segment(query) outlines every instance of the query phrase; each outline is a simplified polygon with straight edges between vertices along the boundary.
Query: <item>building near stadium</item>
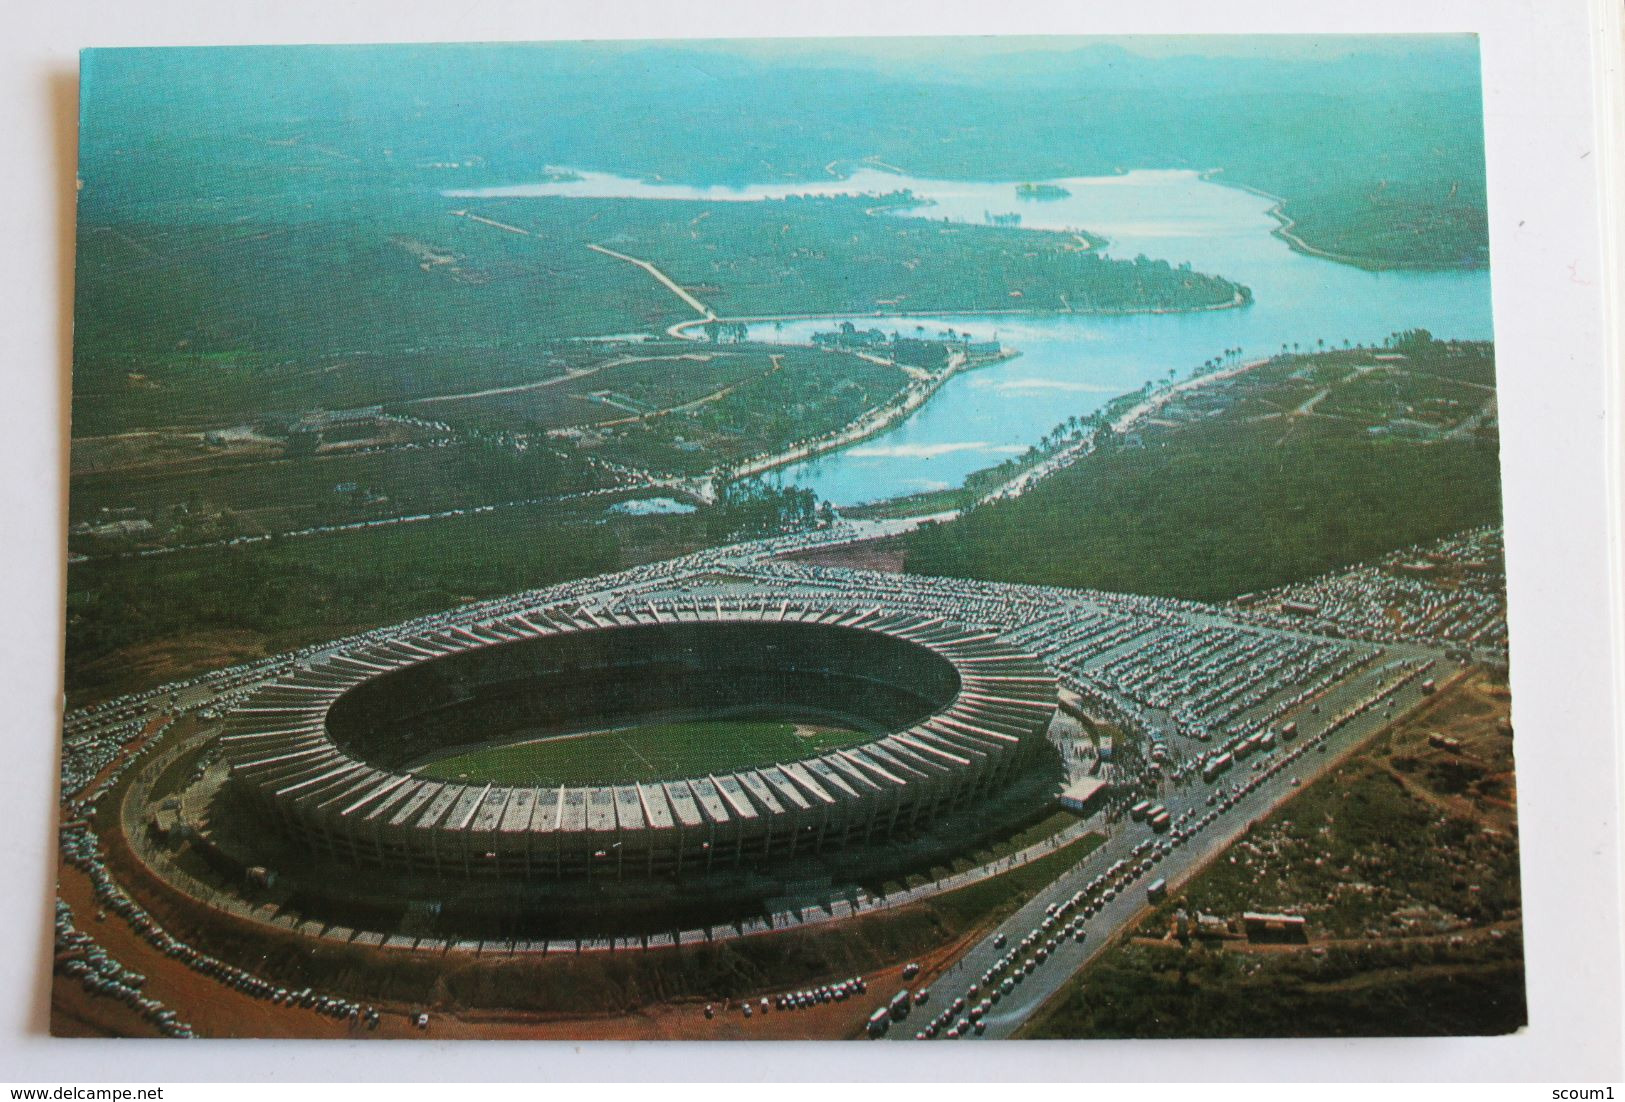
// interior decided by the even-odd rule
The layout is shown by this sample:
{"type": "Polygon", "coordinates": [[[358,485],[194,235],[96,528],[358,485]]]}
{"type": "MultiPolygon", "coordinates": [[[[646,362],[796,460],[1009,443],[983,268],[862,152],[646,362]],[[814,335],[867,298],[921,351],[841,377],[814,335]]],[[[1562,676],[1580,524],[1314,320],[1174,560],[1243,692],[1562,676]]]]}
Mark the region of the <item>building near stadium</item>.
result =
{"type": "Polygon", "coordinates": [[[304,849],[341,863],[444,881],[547,881],[584,877],[621,879],[769,866],[929,830],[939,819],[998,792],[1035,759],[1058,705],[1055,679],[1038,660],[1000,641],[994,631],[967,628],[933,617],[844,604],[686,598],[609,611],[583,606],[528,611],[484,624],[381,638],[336,651],[247,697],[231,712],[222,741],[229,804],[304,849]],[[437,754],[516,738],[568,739],[665,716],[792,715],[824,717],[860,734],[843,748],[725,773],[630,779],[608,764],[600,784],[546,787],[431,779],[413,765],[437,754]]]}

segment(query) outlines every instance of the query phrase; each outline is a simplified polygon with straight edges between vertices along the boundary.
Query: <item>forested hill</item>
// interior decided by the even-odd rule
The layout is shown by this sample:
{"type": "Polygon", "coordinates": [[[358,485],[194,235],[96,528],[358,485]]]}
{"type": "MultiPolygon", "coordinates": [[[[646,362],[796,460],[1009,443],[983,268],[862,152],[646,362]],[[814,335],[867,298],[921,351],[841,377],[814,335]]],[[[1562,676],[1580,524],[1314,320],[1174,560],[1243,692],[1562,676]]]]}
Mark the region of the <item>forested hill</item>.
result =
{"type": "Polygon", "coordinates": [[[1422,333],[1397,353],[1355,349],[1279,358],[1225,385],[1166,406],[1153,422],[1126,434],[1103,433],[1098,450],[1019,497],[978,506],[956,521],[920,528],[905,538],[907,570],[915,573],[1218,600],[1291,582],[1499,519],[1501,511],[1493,347],[1486,343],[1435,342],[1422,333]]]}
{"type": "Polygon", "coordinates": [[[108,204],[205,215],[224,192],[221,176],[255,182],[266,168],[297,163],[303,172],[275,175],[276,198],[315,212],[393,178],[468,187],[531,180],[549,163],[697,184],[829,179],[870,158],[927,177],[1027,180],[1163,167],[1223,170],[1219,179],[1281,195],[1295,234],[1310,247],[1374,266],[1471,266],[1488,257],[1477,41],[1462,35],[1260,45],[1253,55],[1203,39],[1180,40],[1157,56],[1088,40],[903,40],[814,44],[613,44],[182,51],[100,51],[87,55],[85,77],[96,85],[97,114],[84,119],[83,211],[93,220],[108,204]],[[187,165],[210,169],[189,180],[187,165]]]}

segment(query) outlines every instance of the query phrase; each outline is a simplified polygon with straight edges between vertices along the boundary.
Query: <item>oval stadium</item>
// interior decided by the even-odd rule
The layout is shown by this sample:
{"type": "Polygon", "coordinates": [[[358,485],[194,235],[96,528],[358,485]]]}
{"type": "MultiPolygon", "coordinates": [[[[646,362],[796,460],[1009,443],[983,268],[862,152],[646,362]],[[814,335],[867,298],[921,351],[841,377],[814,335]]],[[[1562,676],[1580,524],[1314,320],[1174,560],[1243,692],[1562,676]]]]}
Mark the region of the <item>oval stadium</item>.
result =
{"type": "Polygon", "coordinates": [[[927,831],[938,819],[1004,789],[1038,753],[1057,708],[1056,680],[1039,661],[995,637],[931,616],[842,603],[712,600],[604,612],[584,606],[518,613],[493,622],[382,639],[342,649],[242,699],[228,718],[222,744],[229,804],[300,849],[338,863],[442,881],[548,882],[578,878],[621,880],[764,867],[927,831]]]}

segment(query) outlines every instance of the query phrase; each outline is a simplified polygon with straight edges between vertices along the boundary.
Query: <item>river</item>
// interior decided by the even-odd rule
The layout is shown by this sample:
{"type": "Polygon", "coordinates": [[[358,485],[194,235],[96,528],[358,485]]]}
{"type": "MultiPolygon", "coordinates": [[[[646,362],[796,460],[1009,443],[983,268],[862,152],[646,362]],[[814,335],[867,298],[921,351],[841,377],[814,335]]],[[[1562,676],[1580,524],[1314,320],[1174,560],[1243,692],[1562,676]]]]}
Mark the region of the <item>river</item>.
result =
{"type": "MultiPolygon", "coordinates": [[[[987,214],[1021,213],[1024,229],[1087,230],[1106,239],[1105,254],[1126,258],[1142,254],[1242,282],[1254,291],[1254,304],[1244,308],[1176,314],[1123,316],[853,317],[859,327],[933,333],[945,327],[999,340],[1022,355],[951,379],[924,407],[888,431],[839,451],[779,469],[769,478],[808,487],[839,506],[960,485],[969,473],[1021,453],[1067,416],[1088,414],[1114,397],[1175,371],[1182,377],[1231,347],[1252,359],[1295,344],[1304,349],[1379,342],[1395,330],[1421,327],[1448,339],[1489,339],[1492,335],[1489,272],[1373,272],[1299,253],[1272,234],[1271,200],[1179,170],[1141,170],[1115,176],[1045,181],[1069,190],[1066,199],[1021,200],[1014,184],[932,180],[865,169],[844,181],[731,189],[685,187],[585,172],[581,180],[453,193],[473,197],[543,195],[751,201],[797,194],[881,194],[906,188],[933,204],[887,216],[981,222],[987,214]]],[[[842,319],[752,325],[753,339],[803,342],[842,319]]]]}

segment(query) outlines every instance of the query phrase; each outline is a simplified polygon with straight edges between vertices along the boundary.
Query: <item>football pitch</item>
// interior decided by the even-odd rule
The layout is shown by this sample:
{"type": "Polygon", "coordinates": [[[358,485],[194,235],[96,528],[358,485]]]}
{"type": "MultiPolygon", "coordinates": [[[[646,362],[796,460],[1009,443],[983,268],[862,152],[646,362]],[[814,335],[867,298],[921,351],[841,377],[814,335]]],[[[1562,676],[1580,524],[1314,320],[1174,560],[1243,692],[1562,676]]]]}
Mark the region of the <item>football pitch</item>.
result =
{"type": "Polygon", "coordinates": [[[739,770],[804,759],[871,740],[873,734],[836,727],[754,719],[661,723],[609,731],[564,735],[466,750],[425,763],[416,768],[417,775],[432,779],[524,786],[588,785],[663,781],[739,770]]]}

